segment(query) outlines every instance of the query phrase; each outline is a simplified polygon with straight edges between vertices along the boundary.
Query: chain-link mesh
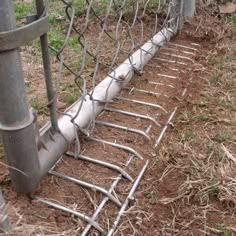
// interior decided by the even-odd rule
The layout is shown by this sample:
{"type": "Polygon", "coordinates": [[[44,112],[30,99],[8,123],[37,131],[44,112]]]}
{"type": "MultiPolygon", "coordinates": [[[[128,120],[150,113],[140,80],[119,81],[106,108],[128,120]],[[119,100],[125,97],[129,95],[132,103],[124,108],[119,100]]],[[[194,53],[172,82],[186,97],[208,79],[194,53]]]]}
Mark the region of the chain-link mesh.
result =
{"type": "MultiPolygon", "coordinates": [[[[91,136],[85,139],[96,143],[109,146],[108,150],[109,154],[118,149],[116,156],[120,156],[120,152],[128,153],[128,159],[124,162],[108,160],[104,157],[92,158],[82,155],[86,149],[80,148],[80,144],[77,129],[89,136],[94,130],[96,116],[103,110],[104,106],[113,102],[113,98],[122,100],[118,95],[121,89],[127,85],[133,75],[143,75],[144,66],[164,43],[177,32],[180,24],[182,7],[181,1],[147,0],[76,0],[72,1],[58,0],[50,1],[36,0],[37,18],[49,16],[50,32],[41,36],[41,42],[44,73],[47,95],[47,106],[43,107],[43,111],[48,106],[51,119],[51,126],[46,124],[37,134],[37,142],[39,153],[39,167],[37,171],[42,171],[38,175],[31,171],[36,177],[37,182],[46,173],[96,191],[104,195],[98,206],[93,207],[95,211],[91,217],[91,212],[85,214],[57,203],[41,197],[33,196],[40,202],[83,219],[87,224],[82,234],[87,236],[92,227],[101,233],[105,232],[98,219],[98,215],[104,210],[105,204],[109,201],[119,207],[119,211],[112,225],[107,230],[109,236],[113,234],[121,218],[129,204],[149,163],[142,155],[133,148],[115,141],[101,139],[91,136]],[[96,172],[97,168],[108,168],[105,172],[101,172],[101,177],[92,175],[85,181],[80,180],[81,176],[75,178],[68,175],[60,169],[61,157],[65,153],[69,156],[74,157],[82,162],[89,162],[97,166],[92,172],[96,172]],[[129,183],[121,183],[126,185],[117,197],[116,189],[124,178],[129,183]],[[104,187],[100,187],[101,183],[109,176],[109,181],[104,187]],[[130,168],[131,162],[135,162],[134,167],[130,168]],[[75,146],[69,146],[76,139],[75,146]],[[81,122],[80,116],[86,121],[81,122]],[[121,166],[125,166],[125,170],[121,166]]],[[[30,69],[30,65],[35,68],[32,61],[38,61],[31,54],[39,55],[38,45],[33,44],[38,48],[31,52],[32,47],[28,47],[22,50],[24,72],[30,69]],[[31,61],[29,65],[24,64],[31,61]]],[[[153,125],[145,126],[145,131],[115,124],[100,121],[100,125],[102,124],[141,135],[150,140],[148,134],[153,125]]],[[[160,125],[155,119],[147,115],[126,111],[116,110],[121,114],[131,115],[136,118],[141,118],[151,121],[159,127],[160,125]]],[[[161,105],[137,100],[129,100],[135,103],[159,109],[167,115],[169,113],[161,105]]],[[[42,69],[40,74],[33,70],[32,74],[37,78],[24,81],[41,87],[42,69]]],[[[39,98],[32,106],[37,110],[42,109],[39,98]]],[[[157,146],[167,127],[166,125],[163,129],[156,143],[157,146]]],[[[138,88],[137,90],[149,94],[158,94],[153,91],[142,90],[138,88]]],[[[167,124],[170,122],[176,111],[176,107],[171,114],[167,124]]],[[[87,172],[85,166],[76,168],[82,172],[87,172]]],[[[167,78],[177,78],[171,75],[163,75],[167,78]]],[[[153,80],[151,84],[162,84],[153,80]]],[[[122,101],[130,101],[124,96],[122,101]]],[[[28,1],[23,1],[27,7],[28,1]]],[[[80,207],[85,203],[79,202],[80,207]]],[[[30,20],[35,22],[35,17],[30,20]]],[[[83,148],[83,136],[81,139],[83,148]]],[[[28,165],[28,169],[34,165],[28,165]]],[[[18,13],[22,12],[19,7],[18,13]]]]}
{"type": "MultiPolygon", "coordinates": [[[[80,105],[75,116],[71,117],[72,122],[80,115],[80,111],[84,100],[89,99],[94,102],[99,102],[103,104],[110,102],[106,99],[98,101],[92,94],[97,84],[107,76],[122,83],[124,78],[116,76],[115,68],[127,58],[133,67],[133,71],[137,74],[142,73],[142,68],[138,71],[134,66],[132,54],[142,46],[146,41],[151,39],[159,31],[164,28],[167,28],[174,23],[173,14],[179,14],[177,10],[173,11],[173,3],[168,1],[160,0],[134,0],[130,1],[126,0],[88,0],[84,1],[80,0],[69,1],[61,0],[53,4],[46,2],[46,10],[44,14],[48,13],[50,17],[51,29],[49,33],[49,47],[57,60],[57,66],[58,70],[57,74],[53,73],[55,78],[55,97],[49,103],[65,103],[70,104],[76,101],[80,96],[80,105]]],[[[89,131],[93,130],[94,124],[94,119],[89,126],[89,131]]],[[[59,108],[56,112],[61,113],[59,108]]],[[[153,47],[157,46],[153,43],[153,47]]]]}

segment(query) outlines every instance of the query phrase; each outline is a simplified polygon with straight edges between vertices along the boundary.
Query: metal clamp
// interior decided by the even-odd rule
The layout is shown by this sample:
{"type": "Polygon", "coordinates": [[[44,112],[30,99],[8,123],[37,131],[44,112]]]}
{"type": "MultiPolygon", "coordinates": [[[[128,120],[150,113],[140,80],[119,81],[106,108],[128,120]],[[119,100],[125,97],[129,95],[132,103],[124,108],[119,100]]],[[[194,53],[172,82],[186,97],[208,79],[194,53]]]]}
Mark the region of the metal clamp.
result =
{"type": "Polygon", "coordinates": [[[20,122],[16,122],[11,124],[4,124],[0,122],[0,131],[14,131],[23,129],[29,126],[33,123],[34,123],[35,119],[35,116],[32,108],[30,108],[29,111],[29,115],[27,119],[23,121],[20,122]]]}
{"type": "Polygon", "coordinates": [[[23,27],[9,31],[0,33],[0,52],[5,51],[12,50],[20,47],[21,46],[25,45],[35,39],[39,37],[48,32],[49,28],[49,17],[45,16],[23,27]]]}

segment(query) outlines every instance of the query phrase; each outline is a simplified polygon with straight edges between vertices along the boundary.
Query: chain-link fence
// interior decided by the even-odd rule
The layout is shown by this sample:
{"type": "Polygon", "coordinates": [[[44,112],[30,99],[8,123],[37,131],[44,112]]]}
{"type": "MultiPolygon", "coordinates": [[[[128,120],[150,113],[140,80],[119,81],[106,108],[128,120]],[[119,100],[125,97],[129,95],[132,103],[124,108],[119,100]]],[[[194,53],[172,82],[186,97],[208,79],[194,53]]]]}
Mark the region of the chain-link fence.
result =
{"type": "MultiPolygon", "coordinates": [[[[141,155],[131,148],[111,142],[98,140],[91,138],[96,122],[96,116],[102,112],[119,94],[122,88],[126,87],[134,75],[142,75],[144,67],[160,48],[167,42],[182,28],[184,1],[145,0],[98,0],[50,1],[36,0],[36,8],[32,5],[28,10],[36,13],[36,15],[27,15],[26,26],[20,7],[23,1],[15,1],[16,14],[20,15],[15,23],[13,8],[13,1],[3,0],[0,4],[0,35],[1,43],[0,50],[1,76],[10,80],[0,80],[1,93],[0,98],[2,102],[0,108],[2,112],[0,122],[8,163],[11,167],[11,178],[17,191],[27,193],[35,189],[42,177],[49,173],[103,193],[106,197],[99,206],[92,217],[80,213],[40,198],[35,197],[40,201],[58,209],[66,211],[85,220],[88,224],[82,235],[87,235],[91,227],[103,233],[104,229],[96,222],[96,218],[108,200],[113,202],[121,208],[113,225],[108,231],[108,235],[112,235],[121,217],[128,205],[149,162],[144,163],[142,168],[135,179],[119,167],[108,163],[80,156],[80,133],[94,141],[122,149],[132,154],[126,163],[127,167],[135,156],[143,160],[141,155]],[[76,158],[105,166],[120,173],[119,177],[112,185],[109,191],[88,183],[69,178],[54,171],[54,165],[69,148],[71,144],[75,145],[71,154],[76,158]],[[123,204],[112,194],[115,186],[122,176],[134,183],[128,194],[123,204]],[[21,60],[18,48],[28,43],[40,36],[41,53],[37,42],[23,48],[22,52],[24,73],[32,77],[23,80],[21,60]],[[29,95],[31,88],[34,92],[29,97],[33,111],[28,108],[24,85],[31,84],[27,90],[29,95]],[[42,129],[38,130],[37,120],[46,115],[50,121],[46,124],[39,122],[42,129]],[[42,64],[33,65],[32,61],[39,61],[42,54],[42,60],[43,70],[37,70],[42,64]],[[41,77],[45,77],[45,88],[42,84],[41,77]],[[9,96],[9,88],[14,96],[9,96]],[[27,66],[30,58],[32,64],[27,66]],[[21,25],[16,29],[16,23],[21,25]]],[[[120,129],[128,129],[122,126],[115,126],[120,129]]],[[[30,2],[24,2],[28,8],[30,2]]],[[[142,115],[138,117],[152,119],[142,115]]],[[[145,132],[140,132],[143,136],[147,136],[145,132]]]]}
{"type": "MultiPolygon", "coordinates": [[[[79,105],[76,106],[76,111],[70,114],[72,123],[78,128],[84,131],[89,132],[93,131],[95,115],[97,107],[110,101],[111,96],[109,91],[114,83],[118,83],[120,88],[127,83],[132,74],[141,74],[146,61],[145,56],[153,55],[156,50],[164,44],[176,32],[180,11],[175,9],[180,9],[179,3],[175,5],[171,2],[161,1],[112,1],[75,1],[71,2],[63,1],[59,1],[60,8],[65,10],[65,13],[61,13],[56,17],[67,22],[64,26],[64,41],[61,37],[58,41],[51,39],[52,46],[49,41],[49,46],[58,61],[58,72],[55,79],[55,93],[49,89],[49,100],[48,107],[56,106],[51,110],[57,110],[57,114],[61,114],[60,110],[56,108],[57,101],[62,102],[68,102],[69,98],[64,96],[68,95],[66,88],[63,92],[60,90],[65,78],[69,78],[74,84],[77,97],[80,97],[79,105]],[[86,120],[86,124],[81,125],[74,121],[83,114],[82,110],[83,104],[87,101],[91,101],[93,113],[90,119],[86,120]],[[95,87],[107,76],[107,86],[104,95],[96,97],[95,87]],[[125,60],[126,68],[121,73],[117,67],[125,60]],[[159,34],[158,42],[156,44],[154,36],[161,30],[159,34]],[[142,48],[143,44],[151,39],[147,48],[142,48]],[[138,59],[133,54],[136,50],[140,50],[138,59]],[[72,63],[77,62],[76,66],[72,63]]],[[[55,127],[57,127],[56,117],[51,119],[55,127]]],[[[48,4],[45,5],[49,8],[45,11],[53,11],[48,4]]],[[[51,116],[55,116],[55,112],[51,112],[51,116]]],[[[46,65],[48,60],[44,58],[46,65]]],[[[52,32],[56,30],[52,28],[52,32]]]]}

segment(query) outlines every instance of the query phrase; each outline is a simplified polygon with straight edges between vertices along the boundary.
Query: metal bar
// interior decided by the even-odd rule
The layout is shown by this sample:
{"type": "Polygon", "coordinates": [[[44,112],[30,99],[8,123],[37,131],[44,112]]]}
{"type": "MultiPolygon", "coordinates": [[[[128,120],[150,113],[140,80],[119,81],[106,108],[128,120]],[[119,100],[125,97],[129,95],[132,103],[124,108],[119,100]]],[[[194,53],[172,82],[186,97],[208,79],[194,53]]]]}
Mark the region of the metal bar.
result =
{"type": "Polygon", "coordinates": [[[118,225],[121,218],[129,204],[130,200],[134,199],[133,198],[134,193],[136,190],[140,182],[140,181],[144,174],[148,166],[149,162],[150,161],[147,161],[133,185],[123,205],[122,206],[121,210],[119,211],[118,215],[115,220],[112,226],[107,235],[108,236],[112,236],[117,226],[118,225]]]}
{"type": "Polygon", "coordinates": [[[97,124],[106,126],[119,129],[129,132],[131,132],[139,134],[145,137],[149,140],[150,140],[150,138],[144,131],[132,128],[131,128],[124,126],[119,125],[107,122],[101,121],[97,121],[96,119],[95,123],[97,124]]]}
{"type": "MultiPolygon", "coordinates": [[[[52,127],[54,131],[59,131],[56,109],[56,103],[55,94],[52,81],[51,68],[49,53],[48,48],[48,43],[47,34],[43,34],[40,38],[42,53],[44,71],[45,77],[46,87],[48,99],[48,106],[50,113],[50,118],[52,127]]],[[[36,6],[38,18],[42,15],[45,10],[44,1],[42,0],[36,0],[36,6]]]]}
{"type": "Polygon", "coordinates": [[[110,145],[117,148],[122,149],[131,153],[134,154],[134,155],[142,160],[143,160],[143,157],[137,152],[132,148],[131,148],[127,146],[111,142],[104,140],[98,139],[91,137],[85,137],[89,140],[101,143],[110,145]]]}
{"type": "Polygon", "coordinates": [[[130,99],[122,97],[116,97],[116,99],[126,101],[135,103],[144,105],[153,107],[158,108],[162,110],[166,113],[168,113],[163,107],[157,104],[150,103],[138,100],[130,99]]]}
{"type": "Polygon", "coordinates": [[[163,77],[175,79],[178,78],[176,76],[172,76],[164,74],[157,73],[158,76],[163,77]]]}
{"type": "Polygon", "coordinates": [[[175,114],[177,110],[177,106],[171,114],[166,124],[162,130],[161,133],[158,138],[155,144],[155,147],[157,147],[161,141],[169,125],[175,114]]]}
{"type": "MultiPolygon", "coordinates": [[[[101,201],[100,205],[99,205],[91,218],[94,222],[96,220],[99,214],[109,199],[106,197],[101,201]]],[[[109,190],[110,193],[112,193],[122,178],[122,175],[119,175],[115,180],[111,186],[111,188],[109,190]]],[[[87,236],[88,233],[92,226],[92,224],[88,224],[85,228],[81,235],[82,236],[87,236]]],[[[134,156],[133,155],[129,157],[125,166],[128,167],[132,160],[133,160],[134,156]]]]}
{"type": "Polygon", "coordinates": [[[169,42],[168,45],[175,46],[175,47],[179,47],[191,50],[195,51],[199,50],[198,49],[191,47],[179,44],[175,43],[173,43],[169,42]]]}
{"type": "Polygon", "coordinates": [[[176,64],[183,65],[188,65],[186,63],[178,61],[171,60],[162,58],[154,58],[154,60],[156,60],[164,62],[176,64]]]}
{"type": "MultiPolygon", "coordinates": [[[[150,64],[145,67],[161,68],[161,66],[153,65],[150,64]]],[[[168,67],[169,70],[175,71],[179,71],[179,69],[171,67],[168,67]]],[[[149,71],[147,71],[151,73],[153,72],[149,71]]]]}
{"type": "Polygon", "coordinates": [[[189,55],[193,55],[194,57],[195,53],[187,51],[181,50],[174,48],[172,48],[167,46],[162,48],[164,50],[174,51],[183,53],[189,55]]]}
{"type": "Polygon", "coordinates": [[[5,202],[1,189],[0,190],[0,233],[4,233],[4,234],[8,232],[11,228],[11,226],[9,218],[6,211],[6,206],[5,202]]]}
{"type": "Polygon", "coordinates": [[[183,56],[175,54],[168,53],[162,52],[160,52],[160,54],[169,56],[174,57],[181,59],[190,60],[188,61],[194,62],[194,60],[188,57],[183,56]]]}
{"type": "Polygon", "coordinates": [[[157,82],[152,81],[148,81],[149,84],[152,84],[160,86],[165,86],[173,88],[175,88],[173,85],[169,84],[165,84],[157,82]]]}
{"type": "Polygon", "coordinates": [[[181,30],[184,22],[183,15],[183,0],[171,0],[170,3],[170,22],[172,26],[173,27],[174,27],[176,32],[179,33],[181,30]]]}
{"type": "Polygon", "coordinates": [[[103,109],[106,111],[120,113],[126,115],[136,117],[143,119],[146,119],[151,121],[157,125],[157,126],[161,126],[154,118],[144,115],[136,113],[126,111],[117,109],[114,109],[112,108],[107,107],[103,109]]]}
{"type": "MultiPolygon", "coordinates": [[[[78,155],[76,158],[81,160],[86,161],[103,166],[116,171],[119,173],[125,178],[132,182],[133,182],[133,180],[131,176],[125,171],[120,167],[116,165],[106,162],[92,158],[91,158],[87,156],[82,155],[78,155]]],[[[66,155],[72,157],[74,157],[74,153],[72,152],[67,152],[66,155]]]]}
{"type": "MultiPolygon", "coordinates": [[[[35,137],[34,118],[33,114],[29,109],[26,97],[21,61],[20,52],[17,48],[14,50],[0,52],[0,86],[1,90],[0,95],[0,127],[3,138],[3,142],[6,153],[7,162],[10,167],[9,169],[12,182],[16,191],[19,192],[26,193],[32,191],[32,189],[36,187],[38,181],[39,171],[38,151],[35,137]]],[[[4,32],[14,30],[16,29],[16,22],[14,14],[13,0],[0,0],[0,32],[4,32]]]]}
{"type": "Polygon", "coordinates": [[[80,180],[66,175],[53,170],[50,170],[49,173],[50,174],[58,177],[69,181],[82,186],[88,188],[90,188],[99,192],[105,195],[106,196],[113,202],[118,206],[122,206],[121,205],[120,201],[116,198],[110,193],[105,189],[90,183],[83,181],[80,180]]]}
{"type": "Polygon", "coordinates": [[[37,196],[34,196],[34,198],[40,202],[45,204],[54,208],[62,211],[67,212],[83,220],[84,220],[90,224],[101,233],[105,234],[104,233],[104,230],[102,229],[100,225],[91,218],[86,215],[71,209],[55,203],[45,199],[41,198],[37,196]]]}
{"type": "Polygon", "coordinates": [[[17,29],[8,31],[6,32],[0,33],[0,43],[1,41],[0,47],[0,51],[5,51],[15,49],[28,43],[44,34],[48,31],[49,24],[48,23],[48,16],[46,16],[32,23],[17,29]]]}
{"type": "Polygon", "coordinates": [[[149,133],[152,127],[152,125],[149,125],[145,131],[147,134],[149,133]]]}
{"type": "MultiPolygon", "coordinates": [[[[156,92],[140,89],[139,89],[132,87],[134,88],[128,87],[124,88],[131,91],[128,93],[132,93],[130,92],[134,91],[147,94],[157,96],[163,95],[161,94],[156,92]]],[[[166,96],[168,95],[164,95],[162,96],[166,96]]]]}
{"type": "Polygon", "coordinates": [[[201,45],[196,43],[192,43],[190,44],[197,47],[201,47],[201,45]]]}

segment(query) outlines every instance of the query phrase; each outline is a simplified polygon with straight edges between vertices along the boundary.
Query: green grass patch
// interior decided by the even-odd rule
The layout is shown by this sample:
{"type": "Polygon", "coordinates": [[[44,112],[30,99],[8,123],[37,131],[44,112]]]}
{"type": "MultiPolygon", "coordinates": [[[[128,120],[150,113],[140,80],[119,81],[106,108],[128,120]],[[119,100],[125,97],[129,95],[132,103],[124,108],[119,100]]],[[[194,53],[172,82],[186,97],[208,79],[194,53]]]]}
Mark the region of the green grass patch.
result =
{"type": "Polygon", "coordinates": [[[33,97],[35,98],[32,98],[30,102],[32,107],[32,108],[36,110],[38,114],[43,114],[45,111],[46,107],[46,103],[42,101],[43,100],[37,97],[33,97]]]}
{"type": "Polygon", "coordinates": [[[15,12],[16,20],[20,20],[24,18],[29,15],[35,14],[35,7],[34,2],[27,3],[23,2],[20,2],[15,0],[14,3],[15,12]]]}
{"type": "Polygon", "coordinates": [[[200,115],[197,117],[198,120],[203,122],[207,122],[211,120],[209,116],[204,114],[200,115]]]}
{"type": "Polygon", "coordinates": [[[58,32],[49,32],[48,35],[48,39],[49,45],[56,49],[60,49],[63,45],[65,40],[65,36],[62,33],[58,32]]]}
{"type": "Polygon", "coordinates": [[[219,198],[220,190],[218,186],[213,186],[209,188],[208,192],[208,196],[211,201],[216,200],[219,198]]]}
{"type": "Polygon", "coordinates": [[[227,141],[230,141],[231,139],[231,138],[228,134],[218,133],[211,139],[214,141],[219,143],[223,143],[227,141]]]}
{"type": "Polygon", "coordinates": [[[65,88],[62,88],[62,92],[61,97],[62,97],[62,101],[68,104],[69,105],[71,105],[77,101],[81,94],[80,90],[76,85],[75,83],[70,83],[72,84],[68,84],[63,87],[65,88]]]}
{"type": "Polygon", "coordinates": [[[191,140],[194,136],[193,130],[190,128],[189,128],[182,130],[180,133],[180,140],[181,142],[185,142],[191,140]]]}
{"type": "Polygon", "coordinates": [[[220,84],[221,79],[219,75],[215,75],[211,77],[209,81],[210,86],[216,86],[220,84]]]}

